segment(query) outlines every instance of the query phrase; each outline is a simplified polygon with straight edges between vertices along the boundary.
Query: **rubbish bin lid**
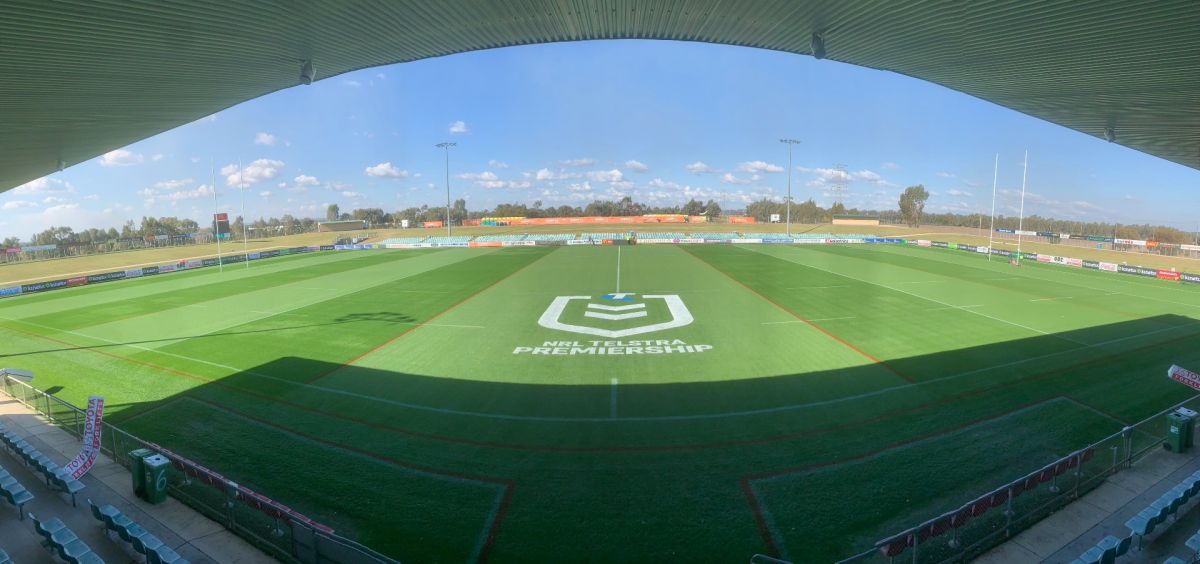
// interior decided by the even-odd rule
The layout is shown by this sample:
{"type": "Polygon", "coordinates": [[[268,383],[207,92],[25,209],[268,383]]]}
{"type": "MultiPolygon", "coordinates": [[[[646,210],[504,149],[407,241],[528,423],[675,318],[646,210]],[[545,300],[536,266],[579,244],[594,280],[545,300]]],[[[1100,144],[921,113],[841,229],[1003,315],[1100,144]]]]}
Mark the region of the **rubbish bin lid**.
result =
{"type": "Polygon", "coordinates": [[[143,458],[144,463],[151,466],[158,466],[169,463],[169,460],[164,456],[160,454],[155,454],[150,456],[143,458]]]}
{"type": "Polygon", "coordinates": [[[1198,412],[1184,407],[1180,407],[1176,409],[1177,414],[1178,413],[1185,416],[1195,418],[1198,414],[1198,412]]]}

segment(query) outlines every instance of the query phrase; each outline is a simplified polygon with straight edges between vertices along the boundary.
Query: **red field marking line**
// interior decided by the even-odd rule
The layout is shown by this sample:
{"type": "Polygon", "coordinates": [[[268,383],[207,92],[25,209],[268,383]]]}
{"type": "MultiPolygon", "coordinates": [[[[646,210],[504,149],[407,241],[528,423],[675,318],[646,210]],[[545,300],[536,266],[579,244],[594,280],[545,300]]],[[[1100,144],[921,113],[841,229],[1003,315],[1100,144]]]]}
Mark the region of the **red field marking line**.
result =
{"type": "MultiPolygon", "coordinates": [[[[1176,338],[1085,361],[1012,380],[993,386],[965,392],[930,402],[885,412],[866,420],[857,420],[853,424],[832,426],[767,437],[693,444],[610,447],[568,447],[501,443],[427,433],[359,419],[338,413],[324,411],[217,380],[211,380],[185,372],[91,348],[82,349],[142,366],[163,371],[205,383],[215,384],[262,400],[321,416],[362,425],[369,428],[416,438],[478,447],[537,452],[582,453],[670,452],[753,446],[803,438],[886,421],[899,416],[953,403],[958,400],[988,393],[1095,364],[1107,362],[1127,355],[1197,337],[1197,335],[1185,335],[1176,338]]],[[[13,331],[74,347],[79,345],[9,327],[13,331]]]]}
{"type": "Polygon", "coordinates": [[[502,278],[495,281],[487,286],[472,293],[438,313],[419,323],[413,325],[396,335],[340,364],[325,372],[308,379],[303,383],[312,384],[342,369],[352,365],[363,358],[389,345],[404,336],[419,328],[436,320],[484,292],[520,273],[551,254],[558,247],[553,247],[551,251],[546,253],[502,278]]]}
{"type": "Polygon", "coordinates": [[[390,456],[343,444],[298,430],[289,428],[231,407],[202,398],[188,395],[186,398],[209,406],[216,410],[223,411],[284,433],[298,436],[314,442],[338,449],[344,450],[397,466],[429,474],[442,475],[462,480],[475,482],[501,488],[503,492],[503,498],[494,518],[488,527],[486,540],[480,552],[478,563],[486,561],[501,523],[506,515],[512,496],[514,481],[510,479],[468,474],[451,470],[439,469],[403,461],[390,456]]]}
{"type": "Polygon", "coordinates": [[[801,316],[761,293],[734,277],[706,261],[689,252],[688,254],[700,262],[706,265],[727,278],[733,281],[755,295],[796,319],[815,329],[874,363],[880,365],[908,383],[917,383],[913,379],[886,362],[879,359],[848,342],[808,319],[801,316]]]}
{"type": "Polygon", "coordinates": [[[972,426],[1006,417],[1014,413],[1065,398],[1065,396],[1056,396],[1051,398],[1025,403],[999,413],[974,419],[952,427],[912,437],[844,458],[819,462],[760,473],[743,475],[739,480],[752,511],[762,539],[774,557],[779,555],[773,534],[767,524],[761,508],[762,504],[752,487],[753,482],[790,474],[796,474],[832,466],[838,466],[863,460],[911,444],[955,433],[972,426]]]}

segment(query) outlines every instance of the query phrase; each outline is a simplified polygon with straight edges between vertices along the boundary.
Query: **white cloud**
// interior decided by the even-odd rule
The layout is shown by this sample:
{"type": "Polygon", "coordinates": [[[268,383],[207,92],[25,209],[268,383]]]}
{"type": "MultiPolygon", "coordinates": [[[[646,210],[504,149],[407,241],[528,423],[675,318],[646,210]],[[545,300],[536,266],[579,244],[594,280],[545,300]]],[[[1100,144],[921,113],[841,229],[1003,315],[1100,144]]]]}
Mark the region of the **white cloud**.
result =
{"type": "Polygon", "coordinates": [[[143,155],[123,149],[118,149],[106,153],[99,158],[99,163],[103,166],[127,166],[139,164],[145,161],[143,155]]]}
{"type": "Polygon", "coordinates": [[[465,122],[461,120],[457,120],[451,124],[448,129],[448,132],[452,134],[464,134],[469,132],[469,128],[465,122]]]}
{"type": "Polygon", "coordinates": [[[510,164],[493,159],[488,162],[491,167],[499,169],[510,169],[510,164]]]}
{"type": "Polygon", "coordinates": [[[362,198],[363,194],[357,192],[351,191],[344,191],[340,193],[343,197],[353,199],[362,198]]]}
{"type": "Polygon", "coordinates": [[[42,200],[42,204],[54,204],[67,202],[67,200],[63,198],[55,196],[48,196],[42,200]]]}
{"type": "Polygon", "coordinates": [[[84,195],[83,199],[88,200],[99,200],[101,197],[97,194],[90,194],[85,196],[84,195]]]}
{"type": "Polygon", "coordinates": [[[155,153],[151,158],[151,160],[156,162],[161,160],[165,158],[165,155],[161,153],[155,153]]]}
{"type": "Polygon", "coordinates": [[[30,207],[36,207],[39,205],[35,202],[29,201],[16,200],[12,200],[3,204],[2,209],[7,210],[12,210],[30,207]]]}
{"type": "Polygon", "coordinates": [[[941,171],[943,172],[938,172],[937,171],[936,176],[944,178],[948,178],[951,179],[956,178],[956,175],[952,173],[941,171]]]}
{"type": "Polygon", "coordinates": [[[593,158],[577,158],[575,159],[571,159],[559,161],[560,165],[572,167],[589,166],[594,165],[597,161],[593,158]]]}
{"type": "Polygon", "coordinates": [[[751,183],[751,180],[738,178],[731,173],[725,173],[720,179],[722,183],[729,184],[747,184],[751,183]]]}
{"type": "Polygon", "coordinates": [[[319,180],[313,176],[301,174],[297,176],[293,179],[294,183],[298,186],[316,186],[320,184],[319,180]]]}
{"type": "Polygon", "coordinates": [[[869,170],[861,170],[853,174],[855,179],[871,183],[882,183],[884,182],[882,178],[879,174],[869,170]]]}
{"type": "Polygon", "coordinates": [[[175,190],[187,185],[193,184],[193,178],[186,178],[184,179],[176,179],[161,181],[154,184],[154,188],[161,190],[175,190]]]}
{"type": "Polygon", "coordinates": [[[263,191],[259,193],[259,196],[264,198],[268,197],[272,195],[272,191],[263,191]]]}
{"type": "Polygon", "coordinates": [[[272,134],[265,132],[258,132],[255,136],[254,140],[254,144],[270,146],[276,144],[276,136],[272,134]]]}
{"type": "Polygon", "coordinates": [[[957,189],[950,189],[946,191],[947,195],[958,197],[969,197],[973,195],[971,192],[962,191],[957,189]]]}
{"type": "Polygon", "coordinates": [[[370,167],[366,167],[365,172],[367,176],[384,178],[403,179],[409,176],[408,170],[399,169],[395,167],[389,162],[384,162],[370,167]]]}
{"type": "Polygon", "coordinates": [[[494,173],[490,171],[483,171],[485,172],[473,173],[463,173],[456,176],[461,179],[477,181],[484,180],[498,180],[498,176],[494,173]]]}
{"type": "Polygon", "coordinates": [[[56,178],[46,177],[42,177],[18,186],[12,190],[12,194],[23,194],[27,195],[38,194],[53,194],[74,193],[74,188],[70,183],[56,178]]]}
{"type": "Polygon", "coordinates": [[[623,175],[619,169],[613,169],[608,171],[590,171],[586,173],[586,176],[589,180],[599,182],[619,182],[623,179],[623,175]]]}
{"type": "Polygon", "coordinates": [[[380,72],[374,75],[376,79],[382,80],[386,79],[386,75],[384,73],[380,72]]]}
{"type": "Polygon", "coordinates": [[[635,172],[647,172],[650,168],[645,164],[636,160],[631,159],[625,162],[625,167],[629,170],[635,172]]]}
{"type": "Polygon", "coordinates": [[[685,166],[686,170],[694,174],[709,173],[713,173],[717,171],[701,161],[697,161],[685,166]]]}
{"type": "Polygon", "coordinates": [[[257,159],[239,171],[237,165],[231,164],[221,168],[221,174],[226,176],[226,182],[227,186],[251,185],[262,181],[274,179],[284,165],[284,162],[270,159],[257,159]]]}
{"type": "Polygon", "coordinates": [[[738,165],[737,170],[744,172],[757,173],[777,173],[785,171],[783,167],[760,160],[752,161],[743,162],[738,165]]]}
{"type": "Polygon", "coordinates": [[[346,80],[342,82],[348,86],[355,88],[359,88],[361,85],[360,81],[354,80],[346,80]]]}

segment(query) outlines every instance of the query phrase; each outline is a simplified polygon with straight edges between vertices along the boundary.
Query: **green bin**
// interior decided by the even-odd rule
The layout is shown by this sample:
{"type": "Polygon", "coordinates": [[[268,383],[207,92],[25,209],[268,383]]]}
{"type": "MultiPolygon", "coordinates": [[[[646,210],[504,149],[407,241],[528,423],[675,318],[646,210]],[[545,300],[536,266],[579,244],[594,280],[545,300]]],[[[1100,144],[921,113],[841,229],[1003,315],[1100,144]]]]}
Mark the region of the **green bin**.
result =
{"type": "Polygon", "coordinates": [[[1179,453],[1185,452],[1190,445],[1185,441],[1189,440],[1190,428],[1192,420],[1187,416],[1176,412],[1172,412],[1167,415],[1168,424],[1167,435],[1163,447],[1172,452],[1179,453]]]}
{"type": "Polygon", "coordinates": [[[155,453],[151,450],[142,448],[134,450],[128,453],[133,491],[139,498],[145,499],[145,481],[143,459],[155,453]]]}
{"type": "Polygon", "coordinates": [[[145,494],[144,500],[157,505],[165,500],[168,486],[168,471],[170,467],[170,461],[159,453],[143,458],[145,494]]]}
{"type": "Polygon", "coordinates": [[[1182,443],[1184,447],[1189,449],[1195,446],[1194,437],[1195,422],[1198,414],[1196,411],[1186,408],[1180,407],[1175,411],[1186,421],[1183,421],[1185,433],[1182,443]]]}

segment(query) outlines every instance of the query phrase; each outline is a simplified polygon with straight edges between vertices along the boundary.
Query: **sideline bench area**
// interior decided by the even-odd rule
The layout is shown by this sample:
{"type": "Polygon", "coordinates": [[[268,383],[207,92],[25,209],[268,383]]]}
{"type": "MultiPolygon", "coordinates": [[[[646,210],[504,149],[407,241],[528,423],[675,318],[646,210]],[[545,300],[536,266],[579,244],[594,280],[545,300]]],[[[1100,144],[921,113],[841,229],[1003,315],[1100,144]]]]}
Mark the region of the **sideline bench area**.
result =
{"type": "MultiPolygon", "coordinates": [[[[106,512],[120,514],[144,532],[127,531],[128,540],[96,518],[89,506],[74,508],[58,486],[47,483],[41,470],[26,464],[24,457],[9,449],[6,442],[0,449],[0,465],[35,498],[24,504],[24,511],[32,517],[21,522],[16,512],[0,511],[0,555],[0,563],[65,561],[126,563],[133,562],[195,563],[232,562],[255,564],[273,562],[271,558],[207,518],[171,498],[159,505],[151,505],[136,498],[132,491],[130,475],[125,468],[105,455],[100,456],[90,472],[79,480],[88,494],[79,502],[89,501],[106,512]],[[67,534],[59,531],[57,545],[39,531],[38,526],[48,531],[56,519],[82,543],[76,546],[66,540],[67,534]],[[146,538],[139,549],[133,540],[150,535],[159,543],[146,538]]],[[[33,447],[53,463],[63,465],[81,448],[78,439],[63,430],[49,424],[37,413],[15,400],[0,395],[0,422],[13,437],[33,447]]]]}

